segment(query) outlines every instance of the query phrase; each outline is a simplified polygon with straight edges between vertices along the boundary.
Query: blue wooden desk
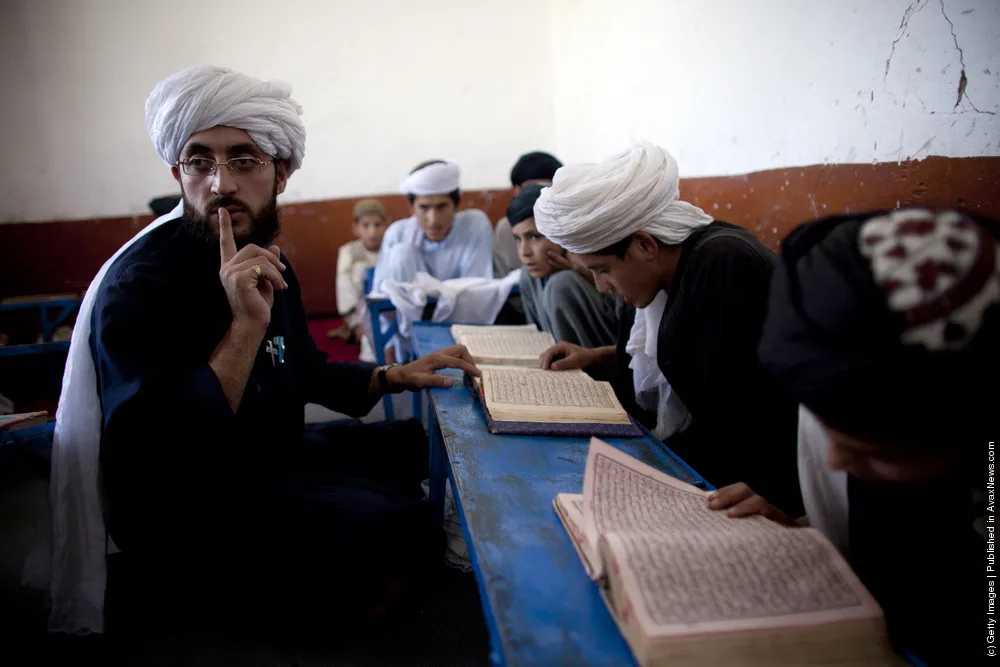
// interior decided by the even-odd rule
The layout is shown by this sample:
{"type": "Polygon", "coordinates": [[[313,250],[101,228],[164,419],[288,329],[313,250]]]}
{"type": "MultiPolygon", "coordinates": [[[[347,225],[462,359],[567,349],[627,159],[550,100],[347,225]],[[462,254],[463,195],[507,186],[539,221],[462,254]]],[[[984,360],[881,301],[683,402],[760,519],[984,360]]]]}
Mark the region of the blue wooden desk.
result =
{"type": "MultiPolygon", "coordinates": [[[[446,477],[451,479],[491,636],[492,662],[498,665],[634,665],[632,654],[599,595],[597,586],[589,579],[551,503],[558,492],[581,493],[589,440],[585,438],[558,438],[490,435],[478,403],[461,381],[460,373],[451,373],[457,379],[453,388],[429,390],[428,420],[431,445],[431,497],[442,509],[446,477]]],[[[609,443],[645,462],[704,489],[710,486],[659,442],[652,438],[608,439],[609,443]]],[[[447,326],[414,323],[412,337],[415,352],[421,356],[454,343],[447,326]]]]}
{"type": "Polygon", "coordinates": [[[39,452],[51,449],[54,435],[55,421],[51,420],[47,423],[20,429],[0,432],[0,447],[9,447],[23,451],[34,452],[39,452]]]}
{"type": "Polygon", "coordinates": [[[59,326],[66,322],[79,307],[82,301],[79,296],[72,294],[61,294],[59,295],[44,295],[8,298],[0,302],[0,312],[11,312],[21,310],[38,310],[40,315],[40,329],[42,337],[41,343],[0,346],[0,356],[15,356],[69,350],[69,341],[52,341],[52,335],[59,326]]]}

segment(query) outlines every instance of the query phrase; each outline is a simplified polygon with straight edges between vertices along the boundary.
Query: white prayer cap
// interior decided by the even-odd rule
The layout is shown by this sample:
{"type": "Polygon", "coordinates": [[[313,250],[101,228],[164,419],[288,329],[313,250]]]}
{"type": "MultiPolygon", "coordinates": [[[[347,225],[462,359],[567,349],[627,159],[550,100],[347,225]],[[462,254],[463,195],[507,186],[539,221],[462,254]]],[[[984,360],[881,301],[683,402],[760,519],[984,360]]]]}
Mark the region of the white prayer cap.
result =
{"type": "Polygon", "coordinates": [[[183,146],[193,133],[221,125],[244,129],[263,152],[277,159],[290,161],[289,174],[300,167],[304,157],[305,129],[300,117],[303,109],[290,97],[291,85],[278,81],[262,81],[226,68],[211,66],[199,66],[177,72],[158,83],[146,101],[146,128],[160,158],[169,165],[176,164],[183,146]]]}
{"type": "Polygon", "coordinates": [[[603,162],[567,165],[556,171],[552,186],[544,188],[534,207],[535,222],[539,232],[558,245],[576,254],[587,254],[606,248],[640,231],[646,231],[668,245],[680,244],[695,230],[712,222],[713,218],[696,206],[679,200],[679,175],[677,163],[667,151],[648,142],[643,142],[603,162]]]}
{"type": "Polygon", "coordinates": [[[400,188],[402,194],[419,196],[447,194],[459,189],[460,172],[459,167],[454,161],[438,161],[425,166],[408,175],[402,182],[400,188]]]}

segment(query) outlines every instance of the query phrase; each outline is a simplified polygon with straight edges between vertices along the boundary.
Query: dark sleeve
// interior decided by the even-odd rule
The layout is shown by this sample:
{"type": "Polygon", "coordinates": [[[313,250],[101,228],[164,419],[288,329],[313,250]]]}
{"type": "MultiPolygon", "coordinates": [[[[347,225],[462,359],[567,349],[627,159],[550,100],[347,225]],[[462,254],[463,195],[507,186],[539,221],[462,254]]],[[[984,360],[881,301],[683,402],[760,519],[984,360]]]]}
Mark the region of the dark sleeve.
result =
{"type": "Polygon", "coordinates": [[[196,494],[192,489],[223,481],[212,475],[239,475],[226,461],[237,460],[236,420],[221,386],[208,361],[225,328],[216,337],[211,323],[185,321],[185,290],[173,288],[163,275],[163,267],[139,264],[109,275],[97,295],[91,317],[91,351],[94,358],[103,416],[100,454],[102,483],[108,503],[108,524],[122,550],[182,527],[168,524],[192,509],[184,504],[196,494]]]}
{"type": "Polygon", "coordinates": [[[676,340],[667,343],[661,338],[660,345],[677,344],[685,356],[676,362],[687,370],[679,375],[674,387],[692,416],[692,426],[667,444],[683,450],[687,462],[717,486],[743,481],[774,504],[796,517],[802,512],[796,460],[797,405],[761,370],[756,351],[764,320],[774,258],[738,239],[721,239],[712,243],[712,251],[693,258],[674,306],[685,309],[676,340]]]}
{"type": "Polygon", "coordinates": [[[108,278],[98,294],[91,317],[91,350],[94,357],[102,406],[105,435],[135,436],[134,429],[143,424],[162,423],[168,428],[181,420],[168,419],[172,415],[184,415],[186,419],[216,425],[222,430],[233,425],[234,416],[219,380],[207,363],[224,330],[216,340],[204,341],[204,330],[194,341],[184,336],[185,326],[177,321],[183,318],[183,305],[178,295],[173,295],[156,274],[156,266],[128,266],[112,278],[108,278]]]}
{"type": "Polygon", "coordinates": [[[359,362],[328,362],[326,354],[317,348],[308,329],[308,323],[303,304],[300,285],[288,259],[282,255],[286,268],[283,276],[290,288],[281,296],[288,325],[292,331],[296,345],[302,348],[306,359],[304,395],[306,402],[316,403],[335,411],[354,417],[361,417],[369,413],[381,396],[369,393],[371,377],[378,365],[359,362]]]}
{"type": "Polygon", "coordinates": [[[370,382],[377,365],[363,362],[326,362],[326,353],[316,350],[318,361],[310,377],[307,397],[309,402],[320,404],[330,409],[350,416],[359,418],[368,414],[382,396],[369,393],[370,382]]]}

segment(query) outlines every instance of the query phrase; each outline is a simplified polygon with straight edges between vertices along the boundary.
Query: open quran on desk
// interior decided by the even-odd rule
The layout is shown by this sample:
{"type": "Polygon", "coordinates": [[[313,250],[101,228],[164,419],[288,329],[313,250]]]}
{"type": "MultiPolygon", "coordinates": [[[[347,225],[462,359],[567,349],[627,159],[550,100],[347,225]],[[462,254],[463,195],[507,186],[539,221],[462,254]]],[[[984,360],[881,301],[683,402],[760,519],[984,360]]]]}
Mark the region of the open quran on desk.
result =
{"type": "Polygon", "coordinates": [[[456,341],[466,345],[483,374],[479,378],[466,378],[470,389],[481,403],[490,432],[500,434],[568,436],[639,437],[644,435],[621,405],[609,383],[596,381],[581,370],[555,371],[540,369],[539,356],[555,343],[550,334],[538,331],[532,326],[483,326],[455,325],[450,329],[456,341]]]}
{"type": "Polygon", "coordinates": [[[665,474],[594,438],[589,447],[582,494],[559,493],[553,502],[588,575],[597,583],[611,613],[640,665],[707,667],[715,665],[770,666],[903,665],[890,646],[881,609],[832,544],[815,529],[782,526],[759,516],[734,519],[707,507],[707,492],[665,474]]]}

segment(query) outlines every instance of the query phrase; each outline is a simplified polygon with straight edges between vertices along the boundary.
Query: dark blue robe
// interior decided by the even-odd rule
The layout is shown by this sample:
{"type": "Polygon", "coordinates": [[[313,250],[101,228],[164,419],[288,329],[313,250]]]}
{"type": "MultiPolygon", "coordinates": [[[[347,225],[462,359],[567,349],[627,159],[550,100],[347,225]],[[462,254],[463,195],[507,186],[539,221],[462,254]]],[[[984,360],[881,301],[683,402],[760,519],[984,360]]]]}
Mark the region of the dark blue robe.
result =
{"type": "Polygon", "coordinates": [[[272,610],[303,595],[327,595],[331,601],[363,600],[377,593],[384,581],[408,577],[440,557],[441,540],[425,504],[419,482],[427,477],[427,440],[418,422],[366,425],[354,422],[318,429],[304,425],[304,405],[311,401],[352,416],[364,416],[379,398],[367,392],[375,366],[361,363],[327,363],[308,332],[299,283],[286,257],[284,277],[290,289],[276,294],[270,325],[258,352],[239,408],[234,414],[208,361],[231,324],[231,311],[219,279],[219,247],[193,237],[177,222],[168,222],[135,243],[110,269],[98,294],[92,317],[91,349],[95,360],[102,408],[101,482],[110,534],[136,571],[173,573],[178,580],[213,590],[220,601],[265,603],[272,610]]]}

